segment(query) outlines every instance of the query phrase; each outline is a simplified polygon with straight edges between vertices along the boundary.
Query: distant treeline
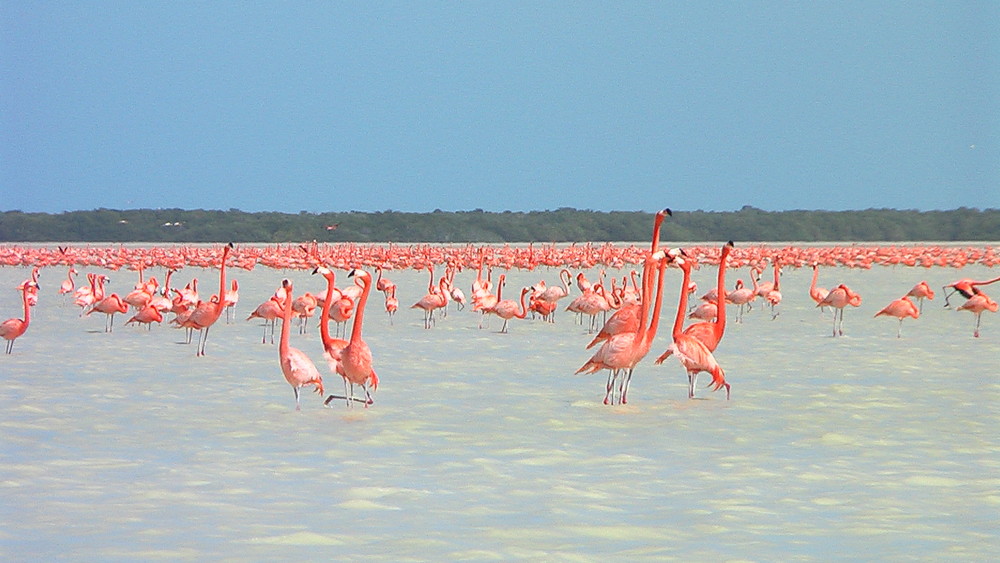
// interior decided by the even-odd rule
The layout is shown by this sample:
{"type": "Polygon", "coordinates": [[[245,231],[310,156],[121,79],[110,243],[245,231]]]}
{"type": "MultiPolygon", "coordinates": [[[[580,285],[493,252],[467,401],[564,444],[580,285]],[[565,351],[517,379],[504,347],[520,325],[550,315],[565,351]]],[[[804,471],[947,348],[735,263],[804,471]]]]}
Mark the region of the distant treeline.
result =
{"type": "MultiPolygon", "coordinates": [[[[409,213],[393,211],[371,212],[290,213],[165,209],[112,210],[102,209],[53,214],[12,211],[0,213],[0,242],[159,242],[170,243],[231,241],[238,242],[283,242],[316,240],[322,242],[433,242],[437,243],[572,242],[642,241],[648,238],[652,222],[652,213],[612,211],[608,212],[563,208],[552,211],[514,212],[487,212],[480,210],[453,212],[409,213]]],[[[877,209],[838,212],[820,211],[793,211],[769,212],[747,206],[736,212],[677,211],[663,226],[662,240],[680,242],[734,240],[749,242],[782,241],[1000,241],[1000,210],[963,208],[945,211],[928,211],[877,209]]]]}

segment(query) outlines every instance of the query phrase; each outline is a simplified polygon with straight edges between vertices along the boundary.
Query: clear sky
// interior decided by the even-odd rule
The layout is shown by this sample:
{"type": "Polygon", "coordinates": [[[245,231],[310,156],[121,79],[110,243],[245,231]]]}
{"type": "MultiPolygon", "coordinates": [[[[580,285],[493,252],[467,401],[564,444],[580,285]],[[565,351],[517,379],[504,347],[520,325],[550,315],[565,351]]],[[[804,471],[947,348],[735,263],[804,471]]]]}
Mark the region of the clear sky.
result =
{"type": "Polygon", "coordinates": [[[65,210],[159,208],[307,211],[547,210],[562,207],[602,210],[736,210],[747,204],[767,210],[899,208],[908,209],[1000,208],[1000,1],[676,2],[444,2],[419,0],[399,2],[14,2],[0,2],[0,210],[60,212],[65,210]]]}

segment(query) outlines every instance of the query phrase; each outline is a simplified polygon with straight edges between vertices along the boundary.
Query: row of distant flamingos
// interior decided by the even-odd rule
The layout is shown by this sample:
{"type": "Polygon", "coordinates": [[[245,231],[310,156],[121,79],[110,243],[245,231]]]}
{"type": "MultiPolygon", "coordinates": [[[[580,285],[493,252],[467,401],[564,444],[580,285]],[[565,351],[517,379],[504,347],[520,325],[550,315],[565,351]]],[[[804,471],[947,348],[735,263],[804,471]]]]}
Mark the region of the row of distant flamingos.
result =
{"type": "MultiPolygon", "coordinates": [[[[616,311],[588,347],[603,345],[579,371],[609,371],[605,403],[625,403],[633,369],[649,350],[658,326],[665,269],[672,264],[682,269],[682,291],[670,347],[656,362],[676,355],[689,373],[689,397],[694,397],[698,372],[710,372],[715,388],[731,389],[713,354],[724,332],[726,303],[741,306],[737,321],[742,322],[743,307],[759,296],[772,308],[772,318],[778,314],[774,308],[781,302],[780,279],[782,264],[795,265],[804,253],[787,250],[740,263],[751,266],[753,289],[742,287],[742,280],[733,292],[725,292],[724,278],[736,250],[730,242],[718,251],[718,286],[701,298],[705,302],[690,315],[702,321],[683,329],[688,297],[694,290],[690,272],[699,255],[710,265],[714,253],[705,249],[658,251],[659,229],[669,210],[656,214],[653,242],[648,252],[631,247],[621,254],[642,258],[642,288],[626,286],[606,290],[603,283],[589,283],[581,272],[576,279],[582,295],[566,309],[596,318],[598,311],[616,311]],[[768,259],[774,270],[773,282],[757,283],[768,259]]],[[[322,299],[305,300],[291,296],[291,281],[279,288],[284,292],[267,301],[273,313],[250,315],[282,320],[282,340],[278,349],[283,373],[295,392],[298,408],[300,387],[312,384],[322,393],[322,380],[314,366],[310,370],[288,344],[289,326],[293,312],[305,320],[322,303],[320,331],[329,368],[344,379],[345,391],[340,398],[369,405],[378,383],[368,348],[361,339],[363,313],[373,281],[370,272],[353,268],[354,287],[335,290],[332,271],[320,245],[288,247],[286,264],[311,267],[330,282],[322,299]],[[329,318],[348,320],[353,312],[355,326],[349,341],[329,337],[329,318]],[[362,400],[353,396],[353,385],[361,385],[366,394],[362,400]]],[[[209,328],[238,300],[238,284],[227,290],[225,266],[235,247],[231,243],[218,252],[219,291],[207,301],[198,300],[192,283],[184,289],[169,289],[170,270],[160,291],[154,277],[143,281],[142,269],[163,264],[141,261],[130,266],[139,271],[140,283],[125,297],[104,294],[102,274],[88,274],[89,287],[74,288],[75,263],[71,263],[59,293],[73,293],[86,315],[97,311],[107,315],[106,332],[113,329],[113,316],[134,307],[137,312],[125,324],[163,322],[163,312],[175,312],[174,323],[190,331],[200,330],[196,355],[204,355],[209,328]],[[187,305],[176,311],[177,302],[187,305]],[[178,295],[170,300],[169,291],[178,295]]],[[[502,318],[505,333],[512,318],[524,318],[529,310],[553,322],[557,303],[569,295],[572,275],[566,267],[559,270],[560,285],[546,287],[543,282],[520,290],[520,300],[501,299],[506,276],[499,275],[495,295],[489,279],[488,252],[483,247],[475,248],[477,276],[472,288],[473,311],[502,318]]],[[[412,306],[425,310],[425,328],[433,327],[435,310],[445,311],[449,299],[463,307],[465,295],[454,286],[455,274],[463,268],[460,260],[446,263],[445,275],[435,285],[433,261],[428,259],[411,266],[429,270],[428,295],[412,306]]],[[[860,305],[861,297],[843,284],[828,291],[816,287],[819,260],[813,260],[814,274],[810,294],[819,307],[834,307],[834,336],[842,335],[843,308],[860,305]]],[[[958,293],[969,300],[958,308],[976,314],[975,336],[979,336],[982,311],[997,311],[997,304],[979,288],[1000,279],[978,281],[965,279],[946,285],[946,299],[958,293]]],[[[39,266],[34,267],[32,278],[21,284],[24,319],[12,318],[0,325],[0,335],[7,340],[7,353],[11,353],[14,340],[25,333],[30,322],[30,306],[37,301],[39,266]]],[[[919,316],[923,299],[934,299],[934,292],[923,282],[876,314],[898,318],[901,326],[903,318],[919,316]],[[919,299],[919,307],[908,298],[919,299]]],[[[391,316],[398,308],[394,284],[382,275],[383,265],[377,264],[377,288],[386,295],[386,310],[391,316]]],[[[981,252],[966,251],[966,259],[990,260],[991,248],[981,252]]],[[[37,252],[7,252],[3,255],[23,257],[37,252]]],[[[72,254],[71,249],[59,248],[62,257],[72,254]]],[[[370,261],[356,255],[359,264],[370,261]]]]}

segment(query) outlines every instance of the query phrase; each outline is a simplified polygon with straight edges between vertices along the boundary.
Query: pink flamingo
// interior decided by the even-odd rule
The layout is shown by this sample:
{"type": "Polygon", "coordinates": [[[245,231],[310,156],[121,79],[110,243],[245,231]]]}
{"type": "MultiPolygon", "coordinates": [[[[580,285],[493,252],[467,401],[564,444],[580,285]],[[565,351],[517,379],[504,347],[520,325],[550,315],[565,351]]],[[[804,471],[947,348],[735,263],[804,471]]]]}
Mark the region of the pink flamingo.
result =
{"type": "Polygon", "coordinates": [[[901,327],[903,319],[907,317],[919,318],[920,312],[916,305],[909,300],[909,294],[891,302],[884,308],[874,315],[874,317],[883,316],[889,316],[896,317],[899,322],[897,333],[897,338],[901,338],[901,327]]]}
{"type": "MultiPolygon", "coordinates": [[[[716,297],[715,307],[718,313],[714,322],[709,321],[692,324],[683,330],[684,334],[695,337],[703,343],[713,353],[724,335],[726,324],[726,307],[723,299],[725,284],[725,276],[728,258],[735,245],[730,240],[722,248],[720,256],[719,270],[717,278],[716,297]]],[[[669,349],[656,359],[654,363],[658,365],[671,355],[672,351],[669,349]]],[[[685,294],[682,298],[681,305],[686,309],[689,294],[685,294]]]]}
{"type": "Polygon", "coordinates": [[[231,318],[235,319],[235,308],[239,300],[239,285],[237,280],[233,279],[231,282],[231,289],[225,292],[224,306],[226,311],[226,322],[228,325],[231,321],[231,318]]]}
{"type": "Polygon", "coordinates": [[[971,288],[976,293],[962,305],[958,307],[958,310],[966,310],[971,312],[976,315],[976,325],[974,331],[974,337],[980,337],[980,330],[981,314],[986,311],[994,312],[998,312],[998,303],[976,287],[971,288]]]}
{"type": "Polygon", "coordinates": [[[684,280],[681,286],[681,294],[672,333],[673,341],[661,358],[672,355],[676,356],[687,372],[689,380],[689,399],[694,399],[698,375],[703,371],[710,373],[713,378],[714,390],[726,387],[728,401],[730,397],[731,386],[725,379],[725,375],[723,370],[716,361],[711,351],[703,342],[694,336],[685,333],[682,329],[688,293],[686,289],[690,278],[691,262],[680,257],[674,260],[682,269],[684,280]]]}
{"type": "Polygon", "coordinates": [[[300,410],[300,388],[314,384],[316,393],[323,394],[322,378],[311,359],[304,353],[298,349],[290,347],[290,329],[292,310],[292,283],[286,279],[282,283],[282,287],[286,289],[285,298],[283,306],[282,329],[279,344],[279,354],[280,364],[285,380],[292,386],[296,402],[296,411],[300,410]]]}
{"type": "Polygon", "coordinates": [[[383,278],[383,270],[381,266],[376,266],[378,277],[376,281],[376,290],[383,292],[387,296],[392,291],[396,288],[396,284],[387,278],[383,278]]]}
{"type": "Polygon", "coordinates": [[[151,323],[153,322],[162,323],[163,319],[162,313],[154,304],[150,303],[125,322],[126,326],[133,323],[146,324],[148,330],[151,330],[151,323]]]}
{"type": "Polygon", "coordinates": [[[522,289],[520,296],[520,310],[518,310],[518,302],[508,299],[500,300],[493,309],[493,313],[505,320],[499,333],[507,333],[508,321],[513,318],[523,319],[526,315],[526,311],[524,299],[530,288],[528,287],[522,289]]]}
{"type": "Polygon", "coordinates": [[[75,283],[74,278],[78,273],[76,269],[72,266],[70,266],[67,275],[67,279],[62,282],[59,291],[59,295],[74,293],[75,289],[75,283]]]}
{"type": "Polygon", "coordinates": [[[299,334],[305,334],[307,326],[308,319],[314,316],[318,301],[316,297],[308,291],[293,300],[293,312],[296,313],[299,320],[299,334]]]}
{"type": "MultiPolygon", "coordinates": [[[[639,316],[642,310],[640,301],[649,299],[645,296],[647,280],[644,273],[643,282],[643,295],[622,306],[606,321],[604,326],[590,343],[585,347],[588,349],[603,341],[607,340],[617,334],[635,332],[639,324],[639,316]]],[[[667,216],[672,216],[672,211],[668,208],[660,211],[655,215],[651,245],[651,253],[655,254],[658,250],[661,227],[667,216]]],[[[633,276],[633,285],[635,281],[633,276]]]]}
{"type": "Polygon", "coordinates": [[[185,327],[199,330],[199,341],[196,356],[204,356],[208,332],[212,325],[220,318],[224,308],[226,285],[226,260],[234,245],[230,242],[223,249],[221,261],[219,281],[219,291],[217,295],[213,295],[209,302],[199,302],[195,310],[184,324],[185,327]]]}
{"type": "Polygon", "coordinates": [[[257,307],[246,319],[247,322],[254,318],[260,318],[264,320],[264,330],[262,338],[262,344],[266,343],[267,339],[267,327],[271,326],[271,344],[273,344],[273,337],[274,327],[276,323],[276,319],[282,315],[282,306],[276,297],[273,296],[257,307]]]}
{"type": "Polygon", "coordinates": [[[410,308],[418,308],[424,310],[424,328],[429,329],[435,323],[434,314],[435,310],[446,306],[447,300],[444,294],[446,281],[442,277],[439,288],[434,286],[434,276],[433,267],[427,266],[430,273],[430,280],[428,288],[428,293],[410,308]]]}
{"type": "Polygon", "coordinates": [[[912,288],[907,294],[907,296],[917,298],[919,306],[919,312],[922,313],[922,305],[925,298],[930,300],[934,300],[935,293],[925,281],[921,281],[912,288]]]}
{"type": "MultiPolygon", "coordinates": [[[[813,271],[811,283],[809,290],[810,297],[818,304],[824,300],[829,293],[829,290],[817,286],[818,274],[818,264],[813,263],[812,268],[813,271]]],[[[825,306],[821,306],[821,311],[825,311],[825,306]]]]}
{"type": "Polygon", "coordinates": [[[0,324],[0,337],[7,340],[6,347],[6,354],[11,354],[13,345],[15,340],[26,332],[30,323],[30,313],[29,294],[33,291],[37,292],[39,288],[37,283],[28,281],[22,284],[19,288],[22,294],[23,314],[24,319],[12,318],[8,319],[0,324]]]}
{"type": "MultiPolygon", "coordinates": [[[[553,286],[545,288],[540,294],[536,296],[536,299],[547,303],[556,304],[559,300],[568,296],[572,279],[572,276],[567,269],[561,269],[559,273],[559,280],[562,286],[553,286]]],[[[550,322],[554,322],[554,308],[552,308],[553,313],[548,317],[550,322]]]]}
{"type": "Polygon", "coordinates": [[[945,307],[950,307],[949,297],[956,292],[960,294],[967,299],[970,299],[977,294],[976,287],[983,285],[988,285],[1000,281],[1000,276],[994,279],[983,281],[977,281],[969,279],[962,279],[946,285],[942,288],[945,292],[945,307]]]}
{"type": "Polygon", "coordinates": [[[830,291],[826,298],[817,304],[817,307],[830,306],[834,308],[834,323],[833,336],[843,336],[843,312],[845,307],[849,305],[855,307],[859,307],[862,301],[861,296],[843,284],[841,284],[830,291]]]}
{"type": "Polygon", "coordinates": [[[107,317],[105,332],[113,332],[113,321],[115,313],[126,313],[128,310],[128,304],[123,301],[115,292],[99,301],[87,312],[87,316],[94,312],[106,313],[107,317]]]}
{"type": "MultiPolygon", "coordinates": [[[[725,298],[727,302],[738,306],[736,322],[742,323],[744,311],[748,308],[752,308],[751,302],[756,298],[756,293],[754,289],[744,287],[743,281],[739,278],[735,285],[734,291],[728,293],[725,298]]],[[[757,282],[754,280],[755,288],[757,282]]]]}
{"type": "MultiPolygon", "coordinates": [[[[343,377],[345,386],[345,399],[349,408],[356,399],[353,395],[354,384],[361,385],[365,392],[364,407],[373,403],[372,391],[377,390],[379,379],[373,368],[373,356],[368,344],[363,340],[362,333],[365,308],[372,284],[371,275],[366,271],[359,269],[354,269],[347,276],[355,278],[355,283],[361,285],[362,291],[354,318],[354,324],[349,342],[340,352],[340,373],[343,377]]],[[[327,397],[325,404],[329,403],[335,396],[327,397]]]]}
{"type": "MultiPolygon", "coordinates": [[[[386,294],[384,306],[390,320],[390,325],[393,325],[393,318],[399,307],[399,302],[396,296],[396,287],[392,286],[386,294]]],[[[460,305],[464,306],[464,302],[460,305]]]]}
{"type": "Polygon", "coordinates": [[[638,317],[638,325],[635,331],[618,333],[606,339],[598,350],[576,373],[593,373],[605,369],[609,371],[604,404],[615,404],[615,383],[619,381],[618,390],[619,403],[626,404],[627,398],[624,373],[633,368],[639,360],[644,338],[648,334],[646,330],[649,305],[651,301],[652,273],[655,267],[661,260],[665,262],[663,252],[648,256],[644,263],[642,279],[642,288],[643,296],[638,317]]]}
{"type": "MultiPolygon", "coordinates": [[[[349,344],[347,340],[331,337],[329,330],[329,322],[331,318],[331,309],[334,304],[332,299],[328,298],[323,301],[321,312],[320,327],[321,340],[324,348],[324,356],[332,373],[340,374],[342,370],[340,365],[341,351],[349,344]]],[[[320,265],[314,269],[313,274],[321,274],[327,281],[326,296],[341,294],[335,287],[335,273],[325,266],[320,265]]]]}

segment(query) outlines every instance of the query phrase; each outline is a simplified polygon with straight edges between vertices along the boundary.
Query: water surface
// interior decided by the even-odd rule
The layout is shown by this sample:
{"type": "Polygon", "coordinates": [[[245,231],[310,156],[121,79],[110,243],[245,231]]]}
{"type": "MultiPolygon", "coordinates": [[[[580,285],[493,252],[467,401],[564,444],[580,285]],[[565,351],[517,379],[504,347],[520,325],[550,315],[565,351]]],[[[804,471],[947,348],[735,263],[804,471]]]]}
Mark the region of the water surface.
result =
{"type": "MultiPolygon", "coordinates": [[[[677,363],[651,364],[668,345],[681,272],[669,269],[661,329],[649,357],[637,368],[628,406],[604,406],[604,375],[572,375],[588,358],[586,329],[561,310],[555,323],[513,320],[509,334],[498,334],[499,321],[480,331],[476,314],[453,310],[431,330],[423,330],[421,311],[406,309],[426,292],[426,272],[391,272],[402,307],[391,327],[376,292],[369,305],[365,332],[382,382],[371,409],[323,408],[317,395],[304,395],[301,413],[279,371],[277,346],[261,343],[261,326],[242,320],[288,276],[298,292],[322,290],[323,280],[306,272],[232,271],[242,286],[238,322],[214,326],[203,359],[176,329],[117,327],[106,335],[103,314],[80,318],[78,309],[56,294],[64,269],[43,269],[41,296],[29,331],[0,362],[4,382],[0,396],[0,492],[0,557],[9,560],[202,560],[207,559],[540,560],[675,559],[679,560],[990,559],[1000,548],[1000,368],[1000,317],[986,313],[981,338],[972,338],[973,315],[943,308],[940,294],[896,339],[896,321],[871,316],[923,278],[936,288],[959,277],[987,277],[995,273],[979,265],[961,270],[911,268],[823,269],[820,285],[848,284],[865,297],[861,308],[847,310],[844,338],[831,338],[831,316],[817,311],[807,294],[810,270],[785,270],[778,318],[756,308],[741,325],[732,322],[716,355],[733,387],[732,400],[704,389],[688,401],[686,375],[677,363]]],[[[27,268],[0,268],[0,318],[20,315],[19,295],[11,288],[28,276],[27,268]]],[[[556,270],[508,273],[508,293],[541,279],[556,283],[556,270]]],[[[327,373],[317,332],[291,337],[327,373]]],[[[207,295],[218,272],[189,268],[174,276],[176,286],[197,275],[207,295]]],[[[111,290],[127,294],[136,280],[134,272],[111,272],[111,290]]],[[[714,267],[695,272],[702,293],[714,284],[714,267]]],[[[463,272],[457,282],[468,293],[474,273],[463,272]]],[[[341,392],[339,377],[326,376],[327,391],[341,392]]]]}

